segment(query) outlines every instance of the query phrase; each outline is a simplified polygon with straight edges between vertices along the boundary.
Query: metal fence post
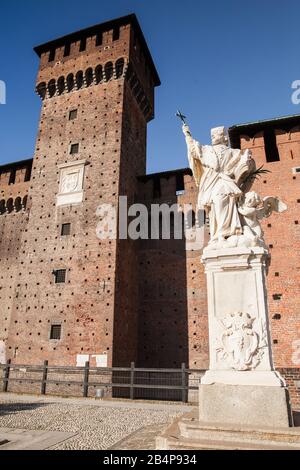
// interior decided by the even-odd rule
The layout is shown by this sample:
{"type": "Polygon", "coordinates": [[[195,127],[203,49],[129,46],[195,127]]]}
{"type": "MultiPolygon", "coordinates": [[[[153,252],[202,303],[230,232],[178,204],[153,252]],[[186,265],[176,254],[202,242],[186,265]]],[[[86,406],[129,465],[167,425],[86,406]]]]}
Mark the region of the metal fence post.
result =
{"type": "Polygon", "coordinates": [[[134,400],[134,381],[135,367],[135,363],[133,362],[131,362],[130,380],[130,399],[134,400]]]}
{"type": "Polygon", "coordinates": [[[7,392],[8,390],[9,377],[10,373],[11,359],[8,359],[4,370],[3,385],[3,392],[7,392]]]}
{"type": "Polygon", "coordinates": [[[88,360],[85,364],[84,373],[83,391],[83,397],[88,397],[89,381],[89,362],[88,360]]]}
{"type": "Polygon", "coordinates": [[[182,363],[181,369],[181,373],[182,391],[182,402],[187,402],[187,393],[186,387],[187,389],[186,382],[186,368],[185,363],[182,363]]]}
{"type": "Polygon", "coordinates": [[[41,394],[44,395],[46,394],[47,374],[48,376],[48,360],[45,360],[44,363],[43,368],[43,372],[41,386],[41,394]]]}

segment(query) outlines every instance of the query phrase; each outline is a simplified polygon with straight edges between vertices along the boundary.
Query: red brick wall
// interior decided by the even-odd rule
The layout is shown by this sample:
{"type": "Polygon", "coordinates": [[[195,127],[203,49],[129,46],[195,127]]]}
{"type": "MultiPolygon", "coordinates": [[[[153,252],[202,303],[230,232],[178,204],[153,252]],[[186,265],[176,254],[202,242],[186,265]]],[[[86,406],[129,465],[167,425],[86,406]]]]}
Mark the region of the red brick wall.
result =
{"type": "Polygon", "coordinates": [[[300,410],[300,369],[299,367],[297,368],[280,368],[278,369],[285,379],[288,386],[289,390],[290,397],[293,409],[298,410],[300,410]]]}
{"type": "MultiPolygon", "coordinates": [[[[185,240],[140,240],[139,245],[139,364],[148,367],[179,367],[184,362],[194,368],[206,368],[208,364],[208,343],[206,289],[203,268],[200,259],[201,251],[186,251],[185,240]]],[[[140,200],[150,208],[151,203],[163,204],[192,204],[195,210],[197,194],[193,179],[189,174],[184,175],[185,193],[176,197],[176,174],[156,175],[160,182],[161,193],[159,197],[153,199],[154,183],[154,178],[150,178],[140,182],[140,200]]]]}
{"type": "Polygon", "coordinates": [[[0,356],[1,361],[7,359],[5,352],[8,334],[11,321],[11,315],[15,293],[18,289],[20,260],[23,254],[20,251],[22,234],[26,228],[28,217],[28,209],[17,205],[16,202],[18,200],[24,203],[28,194],[29,182],[25,182],[26,167],[30,167],[31,161],[22,169],[17,169],[16,174],[15,184],[8,185],[11,171],[16,171],[13,165],[6,170],[0,171],[0,199],[1,203],[0,208],[0,338],[2,354],[0,356]],[[12,205],[9,207],[9,200],[12,205]]]}
{"type": "Polygon", "coordinates": [[[241,148],[251,148],[258,167],[262,165],[271,172],[257,180],[253,187],[261,196],[278,196],[288,205],[288,210],[281,214],[274,214],[262,222],[265,235],[266,243],[270,246],[271,262],[267,279],[269,314],[271,321],[274,360],[277,367],[300,367],[300,361],[300,216],[300,196],[299,183],[300,175],[292,173],[292,168],[300,166],[300,131],[299,127],[287,132],[276,129],[276,138],[280,157],[280,161],[266,162],[262,132],[251,138],[242,135],[241,142],[241,148]],[[275,300],[272,295],[281,294],[280,300],[275,300]],[[275,315],[280,314],[279,320],[275,315]]]}
{"type": "MultiPolygon", "coordinates": [[[[114,356],[113,361],[116,366],[127,366],[133,361],[137,361],[138,323],[138,274],[137,243],[132,240],[117,240],[117,263],[116,286],[114,321],[114,356]]],[[[146,168],[146,121],[138,106],[127,82],[126,81],[124,92],[123,122],[122,133],[120,172],[119,192],[120,196],[127,196],[128,207],[134,203],[138,192],[137,177],[139,175],[145,174],[146,168]]]]}

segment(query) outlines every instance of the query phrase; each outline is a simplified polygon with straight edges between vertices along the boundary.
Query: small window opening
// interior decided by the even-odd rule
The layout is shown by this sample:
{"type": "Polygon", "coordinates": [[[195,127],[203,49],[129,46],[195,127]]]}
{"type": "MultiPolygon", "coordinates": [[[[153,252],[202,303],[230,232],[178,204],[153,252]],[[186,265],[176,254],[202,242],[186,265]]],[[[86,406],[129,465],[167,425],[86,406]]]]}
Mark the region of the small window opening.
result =
{"type": "Polygon", "coordinates": [[[274,129],[269,128],[271,129],[265,129],[264,134],[264,142],[266,158],[267,162],[272,162],[279,161],[280,159],[277,145],[276,141],[276,137],[274,129]]]}
{"type": "Polygon", "coordinates": [[[77,118],[77,109],[73,109],[75,110],[71,110],[69,113],[69,120],[73,120],[77,118]]]}
{"type": "Polygon", "coordinates": [[[120,34],[120,28],[114,28],[113,33],[113,41],[119,40],[120,34]]]}
{"type": "Polygon", "coordinates": [[[71,144],[70,153],[70,154],[74,155],[72,154],[77,154],[79,151],[79,144],[77,143],[75,144],[71,144]]]}
{"type": "Polygon", "coordinates": [[[272,318],[276,320],[280,320],[281,318],[281,314],[277,313],[275,314],[274,314],[272,318]]]}
{"type": "Polygon", "coordinates": [[[104,33],[101,32],[97,33],[96,38],[96,46],[101,46],[103,41],[103,34],[104,33]]]}
{"type": "Polygon", "coordinates": [[[176,195],[178,195],[183,194],[185,189],[184,184],[184,175],[182,173],[178,173],[177,175],[176,173],[176,195]]]}
{"type": "Polygon", "coordinates": [[[79,51],[82,52],[86,50],[86,38],[82,38],[80,42],[80,47],[79,51]]]}
{"type": "Polygon", "coordinates": [[[61,235],[64,236],[69,236],[70,234],[71,228],[71,224],[69,223],[64,223],[66,224],[62,224],[61,231],[61,235]]]}
{"type": "Polygon", "coordinates": [[[16,171],[14,168],[10,173],[9,181],[9,185],[14,184],[15,184],[16,176],[16,171]]]}
{"type": "Polygon", "coordinates": [[[66,277],[66,269],[61,269],[54,271],[55,281],[56,284],[61,283],[65,283],[66,277]]]}
{"type": "Polygon", "coordinates": [[[61,325],[51,325],[50,338],[52,340],[57,340],[61,339],[61,325]]]}
{"type": "Polygon", "coordinates": [[[70,55],[71,45],[70,43],[66,43],[64,51],[64,57],[66,57],[70,55]]]}
{"type": "Polygon", "coordinates": [[[153,181],[153,198],[155,198],[156,199],[161,197],[161,184],[160,179],[159,177],[155,177],[153,181]]]}
{"type": "Polygon", "coordinates": [[[48,61],[50,62],[54,61],[55,57],[56,50],[55,49],[51,49],[49,53],[49,57],[48,61]]]}

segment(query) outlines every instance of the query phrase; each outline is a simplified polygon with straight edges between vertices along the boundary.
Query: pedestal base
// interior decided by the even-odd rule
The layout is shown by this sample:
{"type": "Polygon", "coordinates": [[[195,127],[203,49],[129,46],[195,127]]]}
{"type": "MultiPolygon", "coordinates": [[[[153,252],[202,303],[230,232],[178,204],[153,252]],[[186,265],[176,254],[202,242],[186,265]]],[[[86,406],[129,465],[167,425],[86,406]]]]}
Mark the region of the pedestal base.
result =
{"type": "Polygon", "coordinates": [[[280,428],[276,428],[268,427],[266,422],[263,426],[258,427],[245,426],[238,424],[210,423],[199,421],[198,410],[194,409],[189,413],[178,418],[163,431],[161,435],[156,438],[156,449],[161,450],[255,450],[300,450],[300,427],[280,428]]]}
{"type": "Polygon", "coordinates": [[[286,388],[277,386],[245,385],[215,384],[207,385],[202,383],[199,388],[199,420],[210,424],[217,423],[236,424],[244,426],[248,426],[261,427],[266,426],[274,428],[293,426],[292,416],[288,392],[286,388]]]}
{"type": "Polygon", "coordinates": [[[262,371],[257,370],[255,371],[245,371],[223,370],[207,370],[204,375],[201,379],[201,384],[205,384],[208,385],[217,383],[221,384],[236,385],[247,385],[279,387],[285,387],[286,383],[284,379],[279,372],[270,370],[262,371]]]}

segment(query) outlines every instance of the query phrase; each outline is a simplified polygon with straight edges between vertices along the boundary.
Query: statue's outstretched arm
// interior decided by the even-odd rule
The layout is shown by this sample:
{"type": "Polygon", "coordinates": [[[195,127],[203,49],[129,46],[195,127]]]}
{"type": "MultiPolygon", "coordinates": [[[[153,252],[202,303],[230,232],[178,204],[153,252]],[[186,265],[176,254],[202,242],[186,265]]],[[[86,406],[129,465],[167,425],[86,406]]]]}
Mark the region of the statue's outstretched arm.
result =
{"type": "Polygon", "coordinates": [[[182,129],[185,136],[186,142],[188,148],[189,156],[196,159],[201,159],[201,144],[195,140],[194,140],[192,136],[188,125],[187,124],[183,124],[182,129]]]}

